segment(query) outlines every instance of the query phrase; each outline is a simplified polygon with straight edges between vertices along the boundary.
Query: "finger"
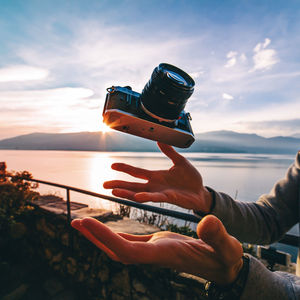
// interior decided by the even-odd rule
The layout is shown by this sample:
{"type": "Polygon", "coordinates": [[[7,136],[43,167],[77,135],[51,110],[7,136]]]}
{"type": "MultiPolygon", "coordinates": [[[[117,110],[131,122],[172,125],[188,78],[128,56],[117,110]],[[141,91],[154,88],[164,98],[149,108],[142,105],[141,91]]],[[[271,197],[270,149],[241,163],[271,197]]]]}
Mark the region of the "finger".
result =
{"type": "Polygon", "coordinates": [[[146,189],[146,183],[129,182],[120,180],[110,180],[112,181],[108,181],[104,182],[103,187],[107,189],[114,189],[116,188],[125,189],[137,192],[145,191],[146,189]]]}
{"type": "Polygon", "coordinates": [[[72,219],[71,225],[72,227],[78,230],[79,230],[79,229],[81,225],[81,219],[74,219],[73,221],[72,219]]]}
{"type": "Polygon", "coordinates": [[[151,175],[151,171],[146,169],[140,168],[135,167],[127,164],[121,163],[113,163],[111,167],[113,170],[120,171],[128,174],[134,177],[143,179],[148,180],[151,175]]]}
{"type": "Polygon", "coordinates": [[[146,242],[150,240],[153,236],[153,234],[147,235],[135,235],[124,233],[118,233],[119,235],[127,240],[132,241],[142,242],[146,242]]]}
{"type": "Polygon", "coordinates": [[[158,146],[163,153],[172,160],[172,161],[176,166],[176,164],[180,164],[185,158],[177,152],[174,149],[174,148],[168,145],[158,142],[158,146]]]}
{"type": "Polygon", "coordinates": [[[167,196],[163,193],[156,192],[152,193],[148,192],[139,192],[141,193],[136,193],[133,200],[134,200],[141,203],[146,202],[150,202],[148,201],[155,202],[169,202],[167,196]]]}
{"type": "Polygon", "coordinates": [[[120,261],[120,258],[112,251],[108,248],[102,243],[90,232],[84,227],[81,224],[81,220],[73,220],[71,224],[72,226],[80,232],[89,240],[96,246],[103,251],[112,259],[116,261],[120,261]]]}
{"type": "Polygon", "coordinates": [[[84,218],[81,223],[85,228],[93,234],[93,236],[108,248],[119,257],[122,262],[127,263],[150,263],[154,261],[155,254],[157,255],[156,247],[153,244],[144,242],[133,242],[126,239],[109,229],[106,225],[95,219],[91,218],[84,218]]]}
{"type": "Polygon", "coordinates": [[[224,226],[220,220],[216,217],[212,215],[208,215],[202,219],[199,223],[197,227],[197,234],[202,240],[213,248],[220,259],[226,264],[230,264],[235,261],[242,256],[243,252],[242,248],[239,242],[233,237],[228,234],[224,226]]]}
{"type": "Polygon", "coordinates": [[[117,188],[112,190],[112,194],[117,197],[124,198],[131,200],[135,200],[134,197],[136,193],[134,192],[123,189],[119,189],[117,188]]]}

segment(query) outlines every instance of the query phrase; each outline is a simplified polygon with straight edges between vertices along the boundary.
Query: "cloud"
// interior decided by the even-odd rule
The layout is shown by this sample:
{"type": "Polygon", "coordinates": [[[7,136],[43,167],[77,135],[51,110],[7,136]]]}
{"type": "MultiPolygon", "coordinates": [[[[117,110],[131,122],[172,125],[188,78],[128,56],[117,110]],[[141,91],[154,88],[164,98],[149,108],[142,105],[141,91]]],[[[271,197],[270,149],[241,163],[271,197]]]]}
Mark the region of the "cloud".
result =
{"type": "Polygon", "coordinates": [[[20,132],[24,133],[28,133],[32,132],[32,128],[37,128],[33,131],[57,132],[78,130],[79,131],[85,130],[92,131],[99,130],[101,122],[101,115],[104,99],[94,98],[94,92],[90,89],[79,87],[64,87],[60,88],[33,90],[11,91],[0,91],[0,121],[1,137],[6,135],[5,128],[19,128],[20,132]]]}
{"type": "Polygon", "coordinates": [[[272,104],[263,106],[259,108],[255,107],[243,111],[239,111],[238,114],[233,112],[229,112],[226,116],[230,122],[230,124],[228,123],[227,129],[231,130],[235,130],[243,132],[255,132],[264,136],[286,135],[290,135],[294,133],[298,133],[300,131],[299,122],[300,99],[297,97],[290,101],[286,100],[276,104],[277,105],[272,104]]]}
{"type": "Polygon", "coordinates": [[[49,71],[46,69],[34,67],[26,65],[17,65],[13,66],[10,66],[5,68],[1,68],[0,71],[0,82],[8,82],[27,81],[42,80],[48,77],[49,71]]]}
{"type": "MultiPolygon", "coordinates": [[[[7,103],[10,105],[14,103],[17,104],[27,104],[25,105],[32,104],[37,105],[43,103],[53,103],[53,101],[58,102],[56,101],[68,102],[87,98],[93,96],[94,92],[89,89],[81,87],[64,87],[60,88],[37,90],[11,91],[0,91],[0,101],[1,105],[5,105],[7,103]]],[[[56,103],[52,105],[58,105],[56,103]]]]}
{"type": "Polygon", "coordinates": [[[99,128],[99,122],[105,98],[106,88],[112,85],[131,85],[135,91],[141,91],[149,79],[155,66],[162,62],[167,62],[179,66],[196,78],[203,74],[202,65],[182,61],[182,57],[186,56],[187,50],[199,37],[184,37],[180,35],[172,35],[162,30],[154,35],[144,35],[137,26],[123,25],[110,25],[98,20],[80,20],[76,24],[76,29],[70,28],[73,37],[66,41],[51,30],[51,26],[47,26],[47,40],[43,38],[45,31],[38,30],[36,34],[42,34],[43,36],[28,43],[16,43],[14,49],[16,57],[28,66],[39,66],[41,70],[49,70],[47,74],[51,74],[45,82],[34,82],[35,86],[31,83],[23,82],[0,86],[0,119],[2,124],[9,124],[21,114],[24,125],[34,122],[38,128],[53,127],[54,131],[58,128],[54,122],[58,123],[60,128],[68,130],[90,130],[99,128]],[[82,87],[67,87],[70,85],[82,87]]]}
{"type": "Polygon", "coordinates": [[[264,42],[265,43],[258,43],[253,50],[253,51],[257,53],[257,52],[261,51],[261,50],[266,48],[271,42],[272,41],[268,38],[266,38],[264,42]]]}
{"type": "Polygon", "coordinates": [[[268,136],[277,136],[281,135],[284,136],[289,136],[295,134],[299,134],[300,132],[300,118],[295,118],[297,119],[286,119],[282,120],[278,119],[274,120],[259,121],[245,122],[240,122],[240,126],[241,125],[248,131],[256,132],[257,133],[261,133],[264,135],[267,133],[268,136]]]}
{"type": "Polygon", "coordinates": [[[253,58],[254,66],[250,71],[252,72],[258,70],[262,70],[262,71],[266,70],[271,69],[273,65],[278,64],[279,60],[276,50],[272,49],[265,49],[270,45],[271,41],[270,39],[266,38],[264,42],[265,43],[258,43],[253,50],[255,54],[254,54],[253,58]]]}
{"type": "Polygon", "coordinates": [[[34,42],[29,45],[25,44],[16,45],[16,53],[21,60],[31,65],[38,65],[51,71],[51,83],[54,87],[57,84],[62,85],[72,83],[83,85],[93,90],[97,96],[104,98],[106,93],[106,88],[112,85],[131,85],[135,91],[141,91],[149,79],[153,70],[159,63],[164,62],[176,65],[189,73],[194,71],[196,77],[201,75],[202,65],[198,65],[188,59],[184,60],[190,48],[195,48],[200,37],[183,36],[179,34],[170,34],[168,30],[161,30],[154,35],[146,35],[142,32],[140,27],[127,25],[109,25],[100,20],[86,20],[76,19],[76,30],[70,28],[73,34],[67,43],[59,39],[53,32],[47,32],[47,42],[34,42]]]}
{"type": "Polygon", "coordinates": [[[203,71],[200,71],[196,72],[190,72],[189,74],[193,79],[198,78],[204,75],[205,72],[203,71]]]}
{"type": "Polygon", "coordinates": [[[223,93],[222,96],[223,99],[228,100],[232,100],[235,98],[231,95],[226,93],[223,93]]]}
{"type": "MultiPolygon", "coordinates": [[[[2,124],[10,120],[25,119],[20,128],[31,122],[50,125],[56,130],[54,122],[58,122],[61,128],[81,130],[89,122],[99,121],[107,87],[114,85],[131,85],[134,91],[141,91],[148,80],[154,67],[161,62],[167,62],[176,65],[186,71],[195,79],[196,85],[195,91],[187,105],[187,109],[192,112],[193,124],[197,132],[208,126],[207,130],[224,128],[229,129],[234,122],[245,121],[265,120],[266,116],[271,119],[280,117],[270,114],[280,101],[287,102],[300,92],[297,86],[299,65],[289,63],[293,59],[293,52],[287,48],[282,58],[287,64],[282,63],[281,74],[273,72],[259,72],[274,67],[278,55],[270,39],[257,39],[257,35],[264,31],[256,32],[242,30],[236,35],[232,31],[223,42],[214,30],[219,28],[212,27],[207,31],[187,35],[170,27],[161,26],[160,30],[152,30],[158,26],[143,18],[150,27],[146,31],[153,34],[145,34],[145,27],[129,22],[109,21],[115,19],[108,17],[106,21],[98,16],[84,19],[65,13],[63,23],[58,17],[46,18],[40,27],[29,22],[27,27],[30,37],[20,43],[17,38],[11,41],[15,64],[22,62],[27,66],[34,66],[47,72],[46,80],[32,79],[28,81],[0,84],[0,119],[2,124]],[[61,35],[56,26],[59,23],[70,33],[61,35]],[[264,114],[256,113],[263,108],[264,114]],[[249,73],[250,69],[257,72],[249,73]],[[73,88],[79,86],[85,88],[73,88]]],[[[276,44],[288,46],[280,37],[276,35],[276,44]]],[[[278,113],[285,113],[282,108],[278,113]]]]}
{"type": "Polygon", "coordinates": [[[236,63],[237,61],[236,57],[238,53],[234,51],[230,51],[227,55],[228,60],[226,64],[225,65],[226,69],[227,68],[233,67],[236,63]]]}
{"type": "Polygon", "coordinates": [[[247,61],[247,57],[246,57],[245,53],[243,53],[240,55],[240,59],[242,62],[246,62],[247,61]]]}

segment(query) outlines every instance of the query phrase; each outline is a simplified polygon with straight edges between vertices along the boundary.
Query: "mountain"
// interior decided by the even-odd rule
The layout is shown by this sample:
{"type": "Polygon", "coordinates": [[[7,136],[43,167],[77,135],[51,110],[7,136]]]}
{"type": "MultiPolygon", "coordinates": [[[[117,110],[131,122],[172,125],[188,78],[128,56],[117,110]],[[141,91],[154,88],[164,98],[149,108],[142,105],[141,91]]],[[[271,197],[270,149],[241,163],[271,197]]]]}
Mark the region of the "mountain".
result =
{"type": "Polygon", "coordinates": [[[300,133],[295,133],[297,134],[294,134],[290,137],[299,138],[300,138],[300,133]]]}
{"type": "Polygon", "coordinates": [[[196,135],[196,140],[190,149],[193,151],[204,152],[227,152],[232,153],[236,152],[243,153],[284,153],[288,154],[289,153],[293,154],[300,150],[300,138],[288,137],[276,136],[278,137],[267,138],[254,134],[239,133],[231,131],[216,131],[212,132],[209,132],[196,135]]]}
{"type": "Polygon", "coordinates": [[[145,139],[141,139],[134,136],[116,132],[103,133],[101,132],[80,132],[76,133],[34,133],[6,139],[0,141],[0,149],[11,149],[34,150],[69,150],[92,151],[153,151],[157,148],[155,143],[145,139]]]}
{"type": "MultiPolygon", "coordinates": [[[[155,142],[119,132],[114,131],[109,133],[95,132],[63,133],[34,133],[6,139],[0,141],[0,149],[44,150],[68,150],[91,151],[159,151],[155,142]]],[[[196,134],[196,140],[190,148],[186,149],[178,149],[182,152],[203,152],[236,153],[274,153],[295,154],[300,148],[300,138],[279,136],[271,138],[267,138],[254,134],[239,133],[231,131],[214,131],[198,134],[196,134]]]]}

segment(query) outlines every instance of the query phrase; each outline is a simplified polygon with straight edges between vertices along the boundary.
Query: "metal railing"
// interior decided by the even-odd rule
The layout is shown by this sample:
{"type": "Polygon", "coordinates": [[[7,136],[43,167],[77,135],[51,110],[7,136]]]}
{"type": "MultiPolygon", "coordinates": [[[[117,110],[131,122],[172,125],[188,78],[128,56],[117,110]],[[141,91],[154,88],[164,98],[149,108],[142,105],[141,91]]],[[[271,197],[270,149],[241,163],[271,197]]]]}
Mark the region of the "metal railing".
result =
{"type": "MultiPolygon", "coordinates": [[[[66,190],[67,221],[70,225],[71,219],[71,206],[70,191],[72,191],[84,194],[103,199],[111,201],[119,204],[137,208],[144,210],[153,212],[167,216],[186,221],[197,223],[201,220],[201,218],[192,214],[181,212],[159,207],[149,205],[128,200],[98,193],[93,192],[86,190],[74,187],[52,182],[42,180],[34,179],[30,179],[26,178],[25,180],[57,187],[62,188],[66,190]]],[[[289,234],[285,234],[285,236],[278,242],[284,244],[296,247],[300,246],[299,245],[299,237],[294,235],[289,234]]]]}

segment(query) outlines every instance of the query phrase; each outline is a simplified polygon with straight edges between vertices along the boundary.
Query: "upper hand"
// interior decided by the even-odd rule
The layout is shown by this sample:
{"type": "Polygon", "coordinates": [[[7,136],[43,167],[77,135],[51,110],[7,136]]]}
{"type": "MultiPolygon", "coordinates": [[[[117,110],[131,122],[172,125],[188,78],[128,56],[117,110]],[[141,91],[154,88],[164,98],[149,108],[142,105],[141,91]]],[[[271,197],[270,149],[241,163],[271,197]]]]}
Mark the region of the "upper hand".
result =
{"type": "Polygon", "coordinates": [[[209,215],[202,219],[198,225],[197,229],[197,233],[200,239],[196,239],[167,231],[163,232],[158,232],[153,234],[140,236],[123,233],[114,233],[104,224],[92,218],[86,218],[82,220],[74,220],[71,225],[78,230],[99,248],[104,251],[114,260],[129,264],[153,264],[174,269],[196,275],[221,285],[226,285],[232,283],[236,278],[242,266],[243,262],[241,258],[243,252],[240,243],[233,237],[228,234],[220,220],[213,216],[209,215]]]}
{"type": "Polygon", "coordinates": [[[206,213],[210,211],[211,203],[211,195],[203,185],[202,177],[195,167],[185,158],[174,150],[171,146],[160,143],[158,145],[162,152],[172,160],[173,166],[168,170],[163,170],[153,171],[135,167],[122,163],[113,163],[112,169],[123,172],[135,177],[147,180],[146,183],[131,182],[119,180],[115,180],[104,182],[103,186],[107,189],[111,189],[114,196],[125,198],[139,202],[145,202],[149,201],[156,202],[166,202],[180,206],[184,208],[200,211],[206,213]]]}

